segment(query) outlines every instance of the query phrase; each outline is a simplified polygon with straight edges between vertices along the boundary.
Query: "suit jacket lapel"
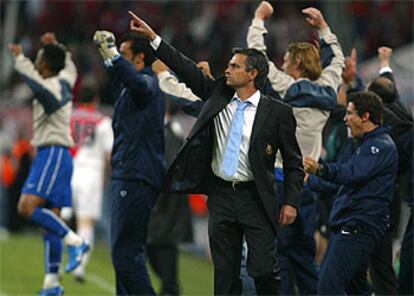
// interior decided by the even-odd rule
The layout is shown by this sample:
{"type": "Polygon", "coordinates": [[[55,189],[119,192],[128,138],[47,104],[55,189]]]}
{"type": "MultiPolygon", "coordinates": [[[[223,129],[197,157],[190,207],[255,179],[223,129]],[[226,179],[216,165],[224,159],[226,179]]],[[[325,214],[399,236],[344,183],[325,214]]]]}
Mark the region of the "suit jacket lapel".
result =
{"type": "Polygon", "coordinates": [[[270,102],[268,98],[262,95],[258,105],[252,130],[251,141],[250,143],[253,143],[257,135],[263,126],[265,122],[270,110],[269,106],[270,102]]]}
{"type": "Polygon", "coordinates": [[[202,129],[204,125],[218,113],[225,108],[225,107],[231,100],[234,93],[234,90],[226,86],[223,90],[215,95],[213,94],[207,101],[206,100],[201,112],[188,137],[190,139],[202,129]]]}

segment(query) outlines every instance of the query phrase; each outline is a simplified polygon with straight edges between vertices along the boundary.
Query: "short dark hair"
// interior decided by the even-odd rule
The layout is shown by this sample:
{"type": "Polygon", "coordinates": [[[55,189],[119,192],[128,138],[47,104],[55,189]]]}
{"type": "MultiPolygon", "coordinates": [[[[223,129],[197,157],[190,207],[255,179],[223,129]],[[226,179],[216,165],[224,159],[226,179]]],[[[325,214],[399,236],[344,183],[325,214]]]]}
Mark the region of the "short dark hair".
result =
{"type": "Polygon", "coordinates": [[[80,88],[78,94],[78,98],[79,102],[84,103],[90,103],[94,102],[95,97],[97,92],[93,87],[89,86],[85,86],[80,88]]]}
{"type": "Polygon", "coordinates": [[[144,55],[144,60],[145,66],[151,66],[153,62],[154,62],[156,58],[155,57],[154,51],[151,46],[149,41],[146,39],[133,32],[129,32],[121,37],[120,42],[120,44],[129,40],[131,43],[130,49],[135,57],[138,53],[143,53],[144,55]]]}
{"type": "Polygon", "coordinates": [[[347,98],[347,103],[352,102],[356,109],[356,113],[360,116],[367,112],[370,114],[369,119],[371,122],[377,125],[382,125],[383,110],[383,106],[382,99],[378,95],[373,92],[369,91],[367,92],[363,91],[361,92],[357,92],[349,94],[347,98]]]}
{"type": "Polygon", "coordinates": [[[368,88],[368,90],[373,92],[380,96],[383,102],[385,103],[389,103],[393,102],[396,98],[396,93],[397,93],[395,85],[393,81],[386,77],[380,76],[374,79],[373,79],[368,88]]]}
{"type": "Polygon", "coordinates": [[[250,48],[233,48],[232,52],[233,55],[238,54],[242,54],[247,57],[245,62],[247,71],[251,71],[255,69],[259,72],[254,82],[255,88],[259,90],[262,90],[266,81],[269,70],[268,60],[264,53],[256,49],[250,48]]]}
{"type": "Polygon", "coordinates": [[[41,58],[45,63],[48,69],[54,73],[57,74],[65,67],[65,49],[61,47],[63,46],[52,44],[47,44],[42,47],[43,52],[41,58]]]}

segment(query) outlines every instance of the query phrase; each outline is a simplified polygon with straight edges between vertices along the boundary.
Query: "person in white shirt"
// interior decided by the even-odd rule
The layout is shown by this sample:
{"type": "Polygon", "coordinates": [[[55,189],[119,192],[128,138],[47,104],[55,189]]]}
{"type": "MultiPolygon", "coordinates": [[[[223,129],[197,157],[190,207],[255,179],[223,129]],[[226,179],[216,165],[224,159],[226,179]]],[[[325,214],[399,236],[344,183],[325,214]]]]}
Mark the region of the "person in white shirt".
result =
{"type": "MultiPolygon", "coordinates": [[[[344,64],[344,57],[336,36],[332,33],[321,12],[315,8],[311,7],[301,10],[306,16],[306,21],[313,27],[318,30],[320,51],[314,44],[306,42],[293,43],[289,45],[284,57],[284,62],[280,71],[269,59],[269,73],[267,77],[270,82],[272,91],[286,103],[292,107],[297,124],[296,135],[303,156],[311,156],[316,159],[320,157],[322,150],[322,131],[328,119],[331,110],[335,109],[337,89],[342,81],[341,75],[344,64]],[[321,53],[327,53],[328,57],[321,63],[321,53]]],[[[280,230],[278,234],[278,255],[280,264],[281,286],[281,294],[293,294],[296,284],[301,295],[312,295],[316,294],[318,278],[316,270],[314,233],[316,229],[315,222],[316,208],[313,194],[305,184],[298,218],[295,223],[280,230]]],[[[264,36],[267,32],[263,22],[273,14],[273,7],[266,1],[262,1],[256,11],[247,35],[248,46],[266,53],[266,46],[264,40],[264,36]]],[[[275,165],[275,173],[277,182],[283,185],[284,179],[282,159],[279,153],[275,165]]],[[[284,196],[284,192],[280,192],[280,196],[284,196]]],[[[280,190],[284,186],[278,186],[280,190]]]]}
{"type": "MultiPolygon", "coordinates": [[[[86,266],[89,260],[94,242],[94,230],[96,222],[101,218],[104,187],[109,173],[110,158],[113,142],[112,121],[110,117],[98,110],[99,98],[92,87],[86,86],[79,91],[79,103],[75,108],[71,117],[71,128],[75,146],[71,150],[74,161],[74,169],[71,183],[73,195],[73,208],[76,219],[77,231],[79,235],[90,243],[91,248],[84,258],[81,264],[73,272],[76,280],[83,282],[85,279],[86,266]]],[[[65,220],[69,220],[73,213],[72,208],[64,208],[61,213],[65,220]]]]}

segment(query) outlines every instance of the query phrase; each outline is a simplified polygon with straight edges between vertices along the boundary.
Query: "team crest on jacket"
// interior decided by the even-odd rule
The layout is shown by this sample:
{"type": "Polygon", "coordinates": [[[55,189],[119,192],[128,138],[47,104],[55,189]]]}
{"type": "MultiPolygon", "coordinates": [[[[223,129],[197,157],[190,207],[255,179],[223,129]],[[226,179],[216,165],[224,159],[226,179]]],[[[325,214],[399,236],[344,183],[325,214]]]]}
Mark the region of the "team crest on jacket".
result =
{"type": "Polygon", "coordinates": [[[120,192],[120,196],[123,197],[125,197],[127,194],[127,190],[121,190],[120,192]]]}
{"type": "Polygon", "coordinates": [[[379,150],[376,146],[372,146],[371,149],[372,154],[375,154],[379,152],[379,150]]]}
{"type": "Polygon", "coordinates": [[[271,145],[269,143],[266,148],[266,154],[270,156],[271,155],[273,154],[273,149],[271,145]]]}

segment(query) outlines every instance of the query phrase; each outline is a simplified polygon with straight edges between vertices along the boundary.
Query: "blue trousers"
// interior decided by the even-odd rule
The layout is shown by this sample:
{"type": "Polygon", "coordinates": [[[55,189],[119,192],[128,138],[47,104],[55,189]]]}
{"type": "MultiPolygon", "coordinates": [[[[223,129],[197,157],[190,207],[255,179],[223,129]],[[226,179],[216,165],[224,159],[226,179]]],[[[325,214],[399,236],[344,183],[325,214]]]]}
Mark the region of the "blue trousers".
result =
{"type": "MultiPolygon", "coordinates": [[[[280,228],[278,232],[278,257],[280,268],[281,288],[280,295],[296,295],[296,286],[300,295],[315,295],[317,290],[318,277],[317,273],[315,256],[316,254],[316,245],[314,237],[314,233],[316,229],[316,205],[313,192],[307,187],[304,187],[302,202],[297,217],[294,223],[280,228]]],[[[278,194],[279,198],[284,196],[283,187],[283,182],[277,181],[278,194]]]]}
{"type": "Polygon", "coordinates": [[[158,193],[155,189],[143,182],[138,180],[111,180],[111,195],[112,199],[111,216],[111,250],[112,262],[115,270],[116,282],[116,295],[155,295],[146,267],[146,261],[145,246],[149,219],[152,208],[156,200],[158,193]]]}
{"type": "Polygon", "coordinates": [[[368,262],[375,248],[378,244],[378,239],[370,234],[375,230],[369,231],[365,226],[363,231],[360,225],[349,226],[345,225],[331,233],[328,248],[322,263],[319,279],[318,290],[318,295],[344,295],[345,292],[351,295],[370,295],[370,288],[367,281],[367,268],[368,262]]]}
{"type": "Polygon", "coordinates": [[[398,293],[400,295],[414,295],[413,282],[413,255],[414,251],[413,240],[414,239],[413,232],[413,208],[411,208],[410,218],[405,232],[403,240],[401,249],[399,278],[398,293]]]}
{"type": "Polygon", "coordinates": [[[245,239],[243,243],[242,256],[240,273],[240,277],[242,282],[242,291],[241,295],[244,296],[253,296],[257,295],[256,293],[256,289],[255,285],[254,280],[248,273],[247,268],[247,264],[248,248],[245,239]]]}

